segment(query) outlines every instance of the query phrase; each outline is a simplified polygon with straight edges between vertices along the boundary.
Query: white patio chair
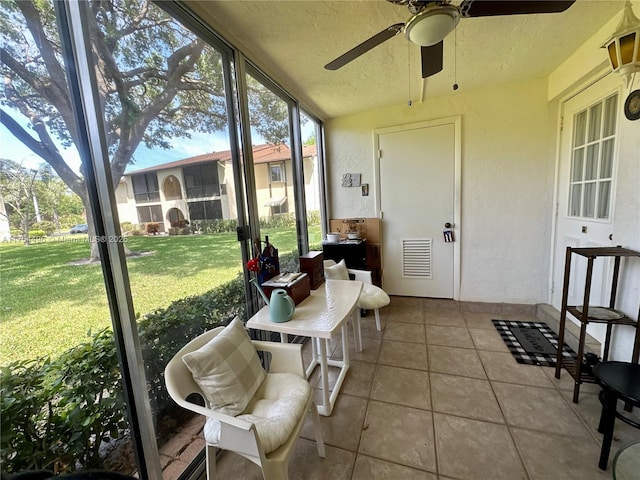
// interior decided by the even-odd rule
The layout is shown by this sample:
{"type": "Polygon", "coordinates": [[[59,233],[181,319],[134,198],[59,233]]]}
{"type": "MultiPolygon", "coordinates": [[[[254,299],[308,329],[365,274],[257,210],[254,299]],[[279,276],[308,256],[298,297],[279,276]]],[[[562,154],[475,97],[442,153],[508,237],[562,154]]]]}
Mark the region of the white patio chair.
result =
{"type": "Polygon", "coordinates": [[[206,446],[207,479],[215,480],[215,460],[216,448],[235,452],[260,466],[265,480],[287,479],[289,459],[307,413],[311,413],[319,456],[325,458],[325,452],[316,405],[312,400],[312,391],[305,376],[300,345],[250,340],[241,321],[237,318],[226,327],[218,327],[199,336],[178,351],[165,367],[165,383],[170,396],[183,408],[206,416],[204,431],[206,446]],[[256,351],[270,352],[270,371],[265,373],[256,351]],[[187,400],[192,393],[200,394],[207,406],[200,406],[187,400]]]}
{"type": "Polygon", "coordinates": [[[389,304],[391,300],[386,292],[372,283],[372,276],[370,271],[351,269],[347,268],[343,259],[338,264],[333,260],[324,260],[323,263],[325,274],[325,278],[332,279],[347,280],[351,279],[349,275],[354,275],[353,280],[363,281],[363,288],[358,301],[358,307],[363,310],[374,310],[377,331],[381,331],[381,325],[379,309],[389,304]]]}

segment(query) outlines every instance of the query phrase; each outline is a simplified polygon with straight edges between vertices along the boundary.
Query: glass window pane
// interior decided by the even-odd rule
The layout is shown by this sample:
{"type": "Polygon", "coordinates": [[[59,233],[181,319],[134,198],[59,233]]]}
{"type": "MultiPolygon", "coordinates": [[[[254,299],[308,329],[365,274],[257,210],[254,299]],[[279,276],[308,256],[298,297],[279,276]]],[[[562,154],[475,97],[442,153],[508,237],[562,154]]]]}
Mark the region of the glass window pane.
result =
{"type": "Polygon", "coordinates": [[[585,183],[584,186],[583,208],[582,217],[594,218],[595,208],[596,186],[595,181],[590,183],[585,183]]]}
{"type": "Polygon", "coordinates": [[[604,118],[603,133],[603,137],[614,135],[616,126],[617,106],[618,98],[617,94],[606,99],[605,104],[604,118]]]}
{"type": "Polygon", "coordinates": [[[581,210],[582,184],[572,184],[570,190],[569,215],[570,216],[580,216],[581,210]]]}
{"type": "Polygon", "coordinates": [[[597,217],[603,219],[608,218],[609,216],[610,195],[611,185],[610,181],[599,182],[598,203],[598,208],[597,217]]]}
{"type": "Polygon", "coordinates": [[[602,147],[602,152],[600,165],[600,179],[612,178],[613,153],[614,145],[614,139],[612,138],[603,142],[602,147]]]}
{"type": "Polygon", "coordinates": [[[309,246],[310,250],[322,250],[322,228],[321,230],[323,210],[321,206],[322,171],[322,165],[319,160],[317,140],[320,126],[308,115],[301,111],[301,125],[303,149],[303,174],[304,180],[309,246]]]}
{"type": "Polygon", "coordinates": [[[298,263],[298,248],[296,224],[295,195],[295,181],[291,138],[289,134],[290,116],[289,104],[271,88],[250,74],[246,74],[252,142],[257,205],[260,219],[261,234],[264,248],[265,237],[268,237],[270,243],[279,250],[280,270],[296,271],[298,263]],[[281,177],[278,181],[273,175],[276,170],[281,170],[281,177]]]}
{"type": "Polygon", "coordinates": [[[579,113],[575,116],[574,127],[574,147],[584,145],[586,136],[586,128],[587,112],[586,110],[579,113]]]}
{"type": "Polygon", "coordinates": [[[602,107],[602,103],[599,103],[589,108],[588,141],[591,142],[601,138],[601,123],[602,107]]]}
{"type": "Polygon", "coordinates": [[[581,181],[583,178],[583,171],[584,151],[584,147],[574,150],[574,155],[573,159],[572,170],[571,181],[575,182],[576,181],[581,181]]]}
{"type": "Polygon", "coordinates": [[[598,155],[599,148],[599,144],[597,143],[588,146],[587,149],[584,178],[586,180],[590,180],[597,179],[598,155]]]}

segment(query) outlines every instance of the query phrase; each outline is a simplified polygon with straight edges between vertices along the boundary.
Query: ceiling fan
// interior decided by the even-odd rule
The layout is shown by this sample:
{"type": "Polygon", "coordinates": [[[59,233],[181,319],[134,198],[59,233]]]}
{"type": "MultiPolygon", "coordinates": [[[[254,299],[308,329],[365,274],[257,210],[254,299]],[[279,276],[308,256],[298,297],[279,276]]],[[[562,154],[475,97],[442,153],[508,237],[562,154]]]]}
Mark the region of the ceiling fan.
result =
{"type": "Polygon", "coordinates": [[[386,0],[392,3],[406,5],[413,16],[405,23],[397,23],[371,37],[326,65],[325,69],[336,70],[403,31],[407,39],[421,47],[422,79],[442,71],[443,66],[443,40],[454,29],[461,17],[466,18],[473,17],[555,13],[566,11],[576,0],[463,0],[458,6],[451,4],[451,0],[386,0]]]}

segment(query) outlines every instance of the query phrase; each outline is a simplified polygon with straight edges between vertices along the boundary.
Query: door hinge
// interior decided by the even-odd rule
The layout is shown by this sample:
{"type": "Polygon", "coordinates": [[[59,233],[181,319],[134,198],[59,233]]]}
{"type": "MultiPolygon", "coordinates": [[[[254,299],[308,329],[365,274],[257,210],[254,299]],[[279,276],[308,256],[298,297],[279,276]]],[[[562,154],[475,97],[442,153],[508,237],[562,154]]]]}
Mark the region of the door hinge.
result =
{"type": "Polygon", "coordinates": [[[378,149],[378,159],[381,159],[382,157],[382,150],[380,149],[378,149]]]}
{"type": "Polygon", "coordinates": [[[560,119],[560,131],[563,131],[564,125],[564,116],[561,116],[560,119]]]}

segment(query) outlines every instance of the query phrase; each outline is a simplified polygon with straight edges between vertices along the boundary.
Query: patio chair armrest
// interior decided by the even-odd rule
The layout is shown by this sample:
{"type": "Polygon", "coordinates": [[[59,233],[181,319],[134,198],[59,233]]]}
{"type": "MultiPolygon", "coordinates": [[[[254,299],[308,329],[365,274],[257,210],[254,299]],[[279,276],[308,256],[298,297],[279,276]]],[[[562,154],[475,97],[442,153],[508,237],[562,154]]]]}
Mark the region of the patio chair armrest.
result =
{"type": "Polygon", "coordinates": [[[302,354],[302,345],[296,344],[287,344],[275,342],[252,340],[256,350],[271,353],[270,368],[270,373],[293,373],[306,379],[302,354]]]}
{"type": "Polygon", "coordinates": [[[370,271],[351,269],[347,269],[348,273],[355,276],[354,280],[360,281],[364,283],[365,284],[372,284],[372,272],[370,271]]]}

